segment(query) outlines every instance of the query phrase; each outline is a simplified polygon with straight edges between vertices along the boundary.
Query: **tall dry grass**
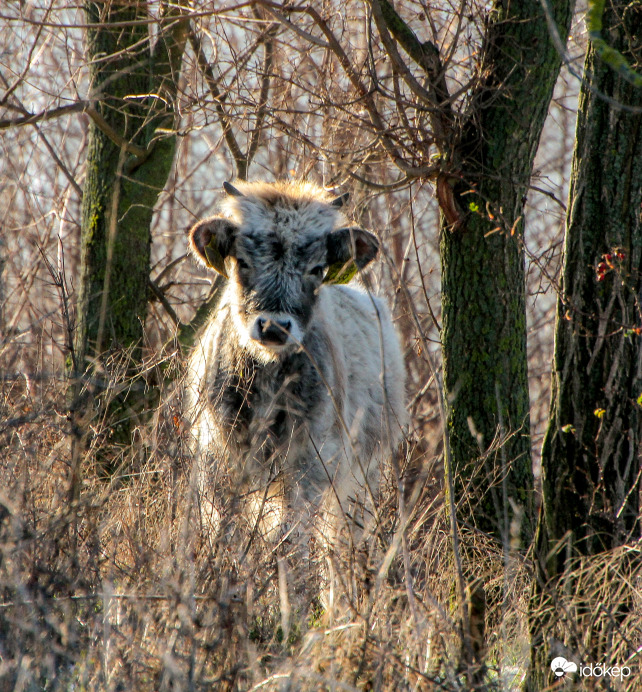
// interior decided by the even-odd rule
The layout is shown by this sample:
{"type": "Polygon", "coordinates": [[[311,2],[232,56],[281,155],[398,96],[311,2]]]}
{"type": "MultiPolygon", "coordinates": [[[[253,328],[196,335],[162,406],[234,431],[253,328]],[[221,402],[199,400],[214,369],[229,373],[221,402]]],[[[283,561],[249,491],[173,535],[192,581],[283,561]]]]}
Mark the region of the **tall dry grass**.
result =
{"type": "MultiPolygon", "coordinates": [[[[8,375],[6,367],[13,357],[10,341],[2,354],[0,450],[0,688],[11,690],[71,689],[104,690],[279,689],[469,689],[472,680],[499,681],[499,653],[487,655],[493,663],[485,673],[466,669],[471,661],[461,627],[449,528],[443,500],[439,455],[428,453],[426,441],[408,440],[382,488],[376,525],[366,538],[335,552],[337,607],[325,612],[319,601],[319,558],[312,547],[303,559],[296,543],[285,538],[277,547],[248,531],[241,516],[229,513],[216,540],[201,528],[192,460],[184,443],[180,411],[171,397],[136,428],[131,446],[117,447],[111,444],[105,421],[90,416],[84,421],[91,433],[74,461],[75,441],[68,414],[67,382],[62,367],[57,378],[38,374],[37,362],[29,373],[8,375]],[[114,460],[109,477],[101,473],[106,453],[114,460]],[[283,603],[290,604],[288,630],[284,632],[283,603]],[[279,580],[278,557],[287,565],[279,580]]],[[[510,594],[498,579],[487,616],[502,626],[485,646],[504,655],[505,643],[524,626],[524,620],[505,616],[523,597],[518,568],[510,594]]],[[[502,574],[502,551],[464,530],[461,537],[467,572],[502,574]]],[[[177,383],[157,355],[143,371],[167,377],[168,392],[177,383]]],[[[112,369],[112,392],[127,383],[117,381],[119,369],[112,369]]],[[[523,665],[525,651],[509,652],[523,665]]]]}
{"type": "MultiPolygon", "coordinates": [[[[431,397],[413,399],[413,421],[405,442],[384,476],[372,531],[334,549],[336,608],[324,609],[320,602],[321,558],[313,543],[302,552],[300,543],[286,535],[276,546],[250,530],[241,512],[225,511],[223,526],[215,537],[202,528],[194,464],[186,445],[179,396],[183,356],[169,332],[155,321],[161,344],[148,343],[146,360],[135,379],[128,379],[127,354],[121,352],[104,374],[112,378],[106,397],[127,386],[149,391],[149,410],[136,419],[131,444],[124,447],[111,442],[107,423],[96,411],[86,411],[82,426],[89,433],[80,441],[69,415],[68,382],[62,356],[72,314],[66,310],[64,294],[42,265],[54,308],[29,325],[29,348],[25,349],[23,331],[5,333],[0,359],[0,690],[428,690],[519,689],[527,671],[530,653],[528,608],[533,576],[531,553],[501,545],[470,526],[458,525],[455,544],[444,494],[443,459],[438,410],[431,397]],[[60,357],[50,360],[41,356],[52,336],[60,357]]],[[[641,636],[641,564],[633,546],[580,562],[555,591],[547,607],[559,614],[559,641],[573,642],[559,653],[585,661],[596,635],[603,637],[605,659],[636,668],[641,636]]],[[[232,490],[221,489],[220,505],[232,508],[240,503],[232,490]]],[[[635,690],[638,680],[633,674],[610,689],[635,690]]],[[[490,491],[501,479],[472,478],[490,491]]]]}

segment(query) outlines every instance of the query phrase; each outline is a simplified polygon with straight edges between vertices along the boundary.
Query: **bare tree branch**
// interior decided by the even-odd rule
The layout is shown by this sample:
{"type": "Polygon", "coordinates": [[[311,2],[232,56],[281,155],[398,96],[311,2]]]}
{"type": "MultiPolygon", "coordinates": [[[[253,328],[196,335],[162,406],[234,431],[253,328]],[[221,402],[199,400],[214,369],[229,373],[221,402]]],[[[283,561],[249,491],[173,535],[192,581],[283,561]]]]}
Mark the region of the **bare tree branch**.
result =
{"type": "Polygon", "coordinates": [[[36,124],[35,128],[40,138],[56,163],[74,189],[77,194],[79,199],[82,200],[83,194],[82,188],[81,188],[68,168],[58,155],[53,147],[50,143],[45,135],[36,124]]]}
{"type": "Polygon", "coordinates": [[[369,0],[378,29],[389,56],[408,85],[418,97],[432,105],[431,118],[434,133],[441,150],[445,150],[452,128],[452,113],[449,106],[450,99],[445,79],[445,71],[441,63],[438,50],[432,42],[428,41],[422,43],[387,0],[369,0]],[[429,88],[425,90],[412,75],[399,54],[396,44],[391,40],[389,30],[395,39],[416,64],[422,69],[428,78],[429,88]]]}
{"type": "MultiPolygon", "coordinates": [[[[0,106],[4,106],[9,98],[23,81],[29,71],[32,67],[32,57],[44,28],[44,24],[40,24],[37,29],[33,42],[25,61],[25,66],[20,74],[15,79],[13,83],[7,89],[7,90],[0,101],[0,106]]],[[[46,9],[45,17],[48,17],[51,7],[46,9]]]]}
{"type": "Polygon", "coordinates": [[[263,71],[259,101],[255,125],[250,137],[250,141],[247,152],[245,170],[245,177],[258,148],[264,120],[267,112],[267,105],[271,80],[271,72],[274,54],[274,43],[273,39],[278,28],[278,24],[273,24],[268,31],[268,37],[264,44],[264,56],[263,71]]]}
{"type": "Polygon", "coordinates": [[[180,327],[182,324],[176,313],[167,299],[163,291],[154,280],[150,276],[149,281],[149,286],[156,299],[160,302],[172,321],[176,326],[180,327]]]}
{"type": "MultiPolygon", "coordinates": [[[[282,6],[266,0],[254,0],[254,4],[259,5],[265,9],[269,14],[279,21],[282,25],[291,30],[305,40],[312,44],[326,49],[331,48],[329,44],[302,29],[292,22],[279,10],[282,6]]],[[[295,8],[288,7],[287,10],[291,12],[298,11],[305,11],[295,8]]]]}
{"type": "Polygon", "coordinates": [[[359,77],[346,53],[327,24],[313,7],[308,7],[306,11],[319,27],[327,39],[331,49],[338,59],[345,73],[362,100],[376,133],[379,137],[383,146],[393,162],[400,170],[410,177],[424,177],[427,173],[430,167],[422,166],[413,166],[404,159],[390,136],[389,131],[376,106],[371,91],[367,89],[359,77]]]}
{"type": "Polygon", "coordinates": [[[189,323],[182,323],[179,328],[178,335],[178,340],[182,347],[188,348],[193,344],[195,336],[207,320],[216,306],[225,285],[225,281],[222,276],[218,275],[213,282],[207,299],[202,303],[189,323]]]}
{"type": "Polygon", "coordinates": [[[211,94],[212,94],[216,111],[222,128],[223,135],[236,166],[239,177],[241,177],[240,173],[243,169],[245,164],[245,158],[236,138],[233,131],[230,120],[223,106],[223,97],[218,86],[218,81],[214,75],[212,68],[204,53],[201,40],[192,27],[190,27],[188,38],[196,57],[199,68],[204,76],[211,94]]]}
{"type": "Polygon", "coordinates": [[[99,129],[117,145],[128,153],[133,155],[140,159],[146,158],[148,154],[148,150],[142,148],[125,139],[109,125],[99,112],[95,109],[93,105],[88,105],[84,110],[91,118],[99,129]]]}
{"type": "Polygon", "coordinates": [[[34,114],[30,113],[26,113],[23,117],[12,119],[6,119],[0,120],[0,130],[3,130],[15,127],[20,127],[54,119],[64,115],[74,113],[85,112],[87,108],[91,106],[91,101],[85,100],[81,100],[73,103],[51,109],[47,109],[34,114]]]}

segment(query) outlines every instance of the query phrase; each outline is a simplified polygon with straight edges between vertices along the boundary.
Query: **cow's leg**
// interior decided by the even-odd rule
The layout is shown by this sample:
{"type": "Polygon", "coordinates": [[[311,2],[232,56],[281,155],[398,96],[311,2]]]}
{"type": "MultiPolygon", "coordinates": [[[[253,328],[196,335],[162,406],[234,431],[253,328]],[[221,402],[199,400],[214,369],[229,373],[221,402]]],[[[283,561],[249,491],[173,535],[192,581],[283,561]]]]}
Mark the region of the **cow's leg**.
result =
{"type": "Polygon", "coordinates": [[[359,539],[358,532],[350,515],[349,502],[345,489],[346,483],[336,483],[326,490],[317,517],[315,530],[320,548],[320,600],[331,621],[344,616],[350,612],[350,602],[354,594],[353,574],[350,568],[355,546],[359,539]]]}
{"type": "Polygon", "coordinates": [[[379,489],[371,486],[377,476],[371,474],[369,488],[358,482],[354,476],[344,479],[327,490],[322,503],[315,531],[320,538],[323,559],[321,573],[321,601],[331,618],[351,616],[355,608],[359,608],[362,597],[372,576],[370,563],[371,540],[377,524],[373,503],[379,489]]]}

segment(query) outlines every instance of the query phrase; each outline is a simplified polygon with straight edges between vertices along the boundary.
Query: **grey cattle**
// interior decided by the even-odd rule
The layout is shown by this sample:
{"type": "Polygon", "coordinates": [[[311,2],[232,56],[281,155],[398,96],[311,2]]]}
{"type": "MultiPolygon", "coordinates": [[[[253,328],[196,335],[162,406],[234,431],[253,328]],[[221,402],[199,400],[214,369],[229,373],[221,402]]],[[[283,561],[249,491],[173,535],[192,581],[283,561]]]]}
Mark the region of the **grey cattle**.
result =
{"type": "Polygon", "coordinates": [[[360,228],[348,225],[340,209],[345,197],[334,200],[322,189],[306,182],[243,183],[228,186],[222,214],[200,221],[190,230],[190,247],[198,260],[229,278],[217,311],[203,332],[189,362],[185,394],[186,416],[191,423],[191,445],[198,459],[201,508],[206,522],[215,530],[220,521],[219,490],[225,485],[233,487],[244,500],[246,516],[269,537],[287,520],[318,531],[325,526],[325,545],[331,543],[345,515],[346,503],[368,494],[368,487],[376,491],[379,468],[399,442],[406,419],[404,400],[405,374],[401,348],[386,303],[359,287],[340,284],[376,257],[379,246],[376,236],[360,228]]]}

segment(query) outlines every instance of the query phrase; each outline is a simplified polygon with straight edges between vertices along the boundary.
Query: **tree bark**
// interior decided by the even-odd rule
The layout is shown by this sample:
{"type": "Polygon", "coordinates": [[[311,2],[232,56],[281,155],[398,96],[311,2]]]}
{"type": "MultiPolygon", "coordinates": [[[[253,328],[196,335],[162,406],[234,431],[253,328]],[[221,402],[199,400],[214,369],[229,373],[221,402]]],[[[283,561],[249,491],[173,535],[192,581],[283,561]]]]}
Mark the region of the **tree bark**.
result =
{"type": "MultiPolygon", "coordinates": [[[[154,206],[167,180],[174,159],[177,86],[187,29],[186,20],[175,9],[161,20],[158,37],[152,47],[148,26],[147,2],[85,2],[88,23],[95,25],[87,32],[87,54],[95,103],[92,108],[86,174],[83,197],[81,243],[81,266],[77,310],[76,358],[80,377],[91,371],[82,391],[95,395],[105,391],[119,368],[121,373],[131,371],[130,365],[140,361],[147,305],[151,239],[150,228],[154,206]]],[[[127,443],[133,398],[118,396],[111,415],[116,438],[127,443]]],[[[75,408],[84,408],[86,404],[76,387],[75,408]]]]}
{"type": "MultiPolygon", "coordinates": [[[[480,66],[480,83],[473,96],[471,113],[455,148],[459,179],[453,177],[439,189],[442,214],[441,243],[444,383],[447,399],[447,421],[452,458],[450,471],[460,518],[508,544],[510,537],[527,547],[533,534],[533,481],[530,450],[530,430],[527,368],[523,234],[523,209],[538,143],[561,64],[539,0],[516,2],[497,0],[490,14],[480,66]]],[[[573,6],[572,0],[556,0],[551,5],[561,37],[568,34],[573,6]]]]}
{"type": "MultiPolygon", "coordinates": [[[[642,286],[642,112],[629,112],[619,105],[642,108],[642,90],[635,88],[596,55],[595,47],[590,47],[586,59],[579,108],[565,243],[562,288],[557,307],[551,412],[542,457],[543,503],[538,525],[536,548],[536,581],[531,606],[532,662],[531,689],[541,689],[552,680],[549,662],[558,652],[556,641],[568,651],[595,661],[610,660],[607,645],[620,618],[626,614],[626,604],[604,604],[612,611],[605,626],[583,618],[594,617],[591,593],[572,586],[578,617],[575,629],[560,612],[561,580],[587,564],[585,558],[600,555],[640,538],[640,462],[642,447],[642,315],[639,296],[642,286]]],[[[639,64],[642,51],[642,10],[638,1],[605,9],[603,20],[606,41],[630,62],[639,64]]]]}

